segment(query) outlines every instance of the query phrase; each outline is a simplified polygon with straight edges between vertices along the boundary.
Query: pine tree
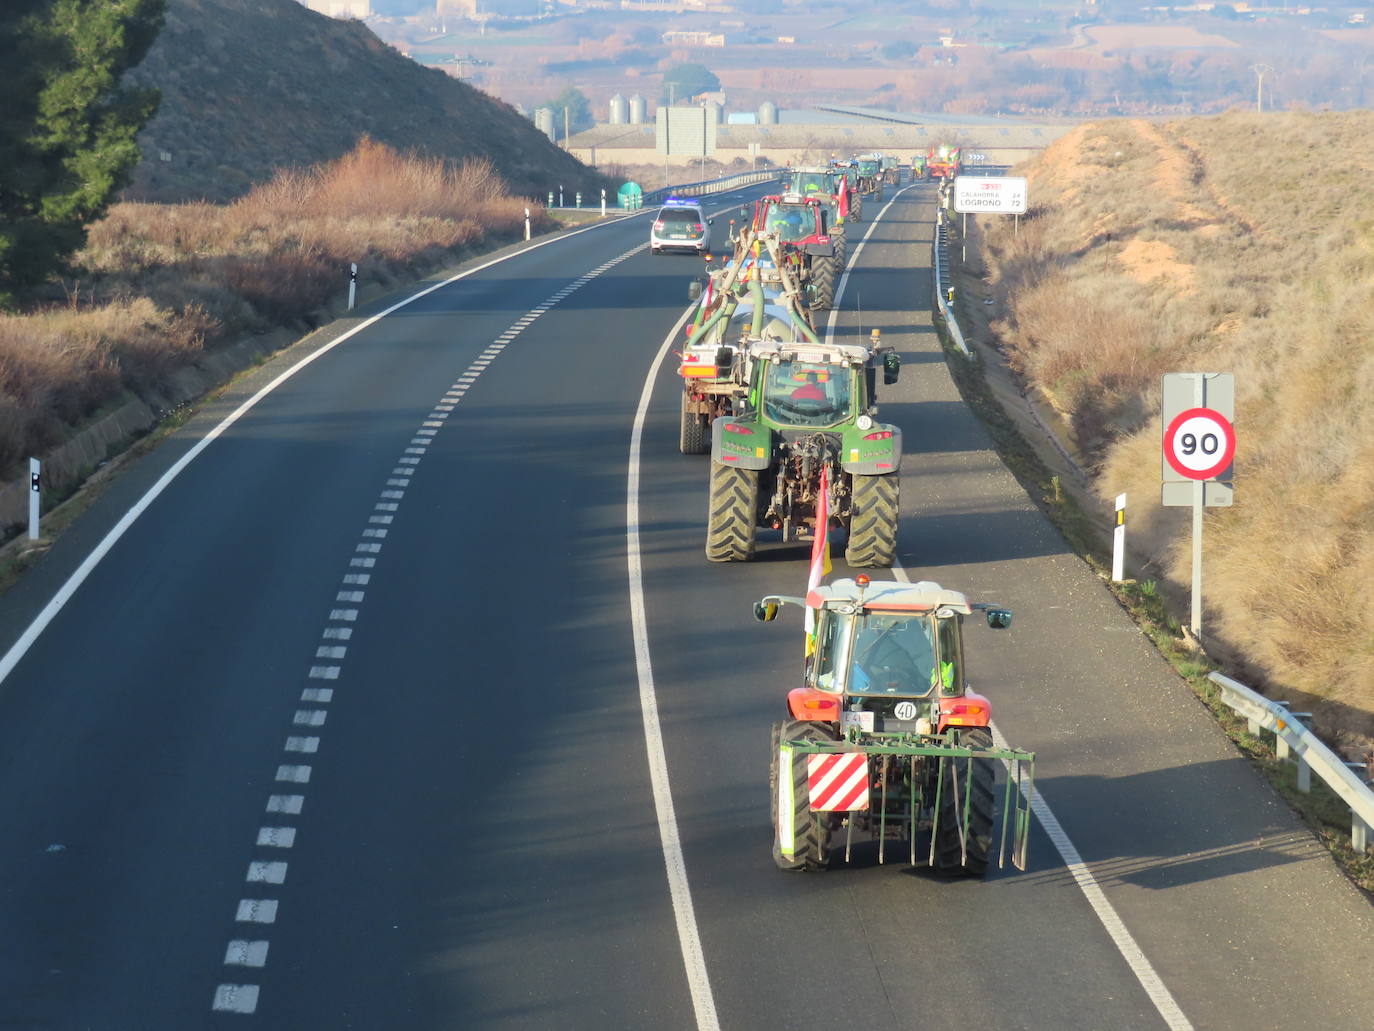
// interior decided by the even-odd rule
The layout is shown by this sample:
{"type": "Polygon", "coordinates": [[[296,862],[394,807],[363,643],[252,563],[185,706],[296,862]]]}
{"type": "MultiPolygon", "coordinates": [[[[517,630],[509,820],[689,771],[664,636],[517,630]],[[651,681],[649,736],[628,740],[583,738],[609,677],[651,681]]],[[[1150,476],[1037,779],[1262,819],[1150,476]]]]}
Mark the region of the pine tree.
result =
{"type": "Polygon", "coordinates": [[[12,305],[22,290],[42,282],[62,268],[67,258],[84,244],[88,225],[102,215],[140,158],[135,137],[157,108],[157,91],[120,87],[121,75],[140,62],[161,29],[166,0],[5,0],[0,15],[0,69],[4,69],[5,102],[0,107],[0,305],[12,305]]]}

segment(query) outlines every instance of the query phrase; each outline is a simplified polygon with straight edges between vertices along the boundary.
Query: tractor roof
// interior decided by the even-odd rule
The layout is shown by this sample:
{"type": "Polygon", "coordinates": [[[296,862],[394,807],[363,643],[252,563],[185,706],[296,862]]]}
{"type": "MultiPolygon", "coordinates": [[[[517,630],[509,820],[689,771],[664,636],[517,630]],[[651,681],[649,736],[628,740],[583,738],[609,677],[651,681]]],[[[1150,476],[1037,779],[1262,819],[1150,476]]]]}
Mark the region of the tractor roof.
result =
{"type": "Polygon", "coordinates": [[[870,359],[873,353],[865,346],[849,344],[829,344],[821,342],[782,342],[765,341],[751,344],[749,356],[755,360],[769,361],[773,359],[825,364],[865,365],[870,359]]]}
{"type": "MultiPolygon", "coordinates": [[[[871,581],[862,592],[862,602],[865,610],[892,611],[924,611],[947,607],[966,615],[973,611],[963,593],[943,588],[939,584],[929,581],[913,583],[890,581],[871,581]]],[[[818,587],[808,595],[808,603],[812,597],[817,597],[821,604],[835,607],[858,604],[861,594],[855,580],[845,578],[818,587]]]]}

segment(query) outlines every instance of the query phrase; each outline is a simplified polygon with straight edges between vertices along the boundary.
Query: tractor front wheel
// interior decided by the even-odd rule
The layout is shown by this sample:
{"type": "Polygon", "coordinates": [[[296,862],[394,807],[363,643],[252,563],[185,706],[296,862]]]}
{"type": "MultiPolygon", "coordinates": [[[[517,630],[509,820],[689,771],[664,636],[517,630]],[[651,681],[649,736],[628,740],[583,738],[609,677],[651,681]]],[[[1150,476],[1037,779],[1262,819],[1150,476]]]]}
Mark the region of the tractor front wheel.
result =
{"type": "Polygon", "coordinates": [[[711,467],[706,556],[712,562],[746,561],[753,558],[759,487],[759,472],[754,470],[743,469],[712,460],[711,467]]]}
{"type": "Polygon", "coordinates": [[[706,454],[710,449],[706,433],[707,420],[688,409],[688,395],[684,390],[681,401],[680,432],[680,453],[689,455],[706,454]]]}
{"type": "Polygon", "coordinates": [[[839,739],[830,724],[811,721],[787,720],[773,725],[771,737],[770,787],[772,820],[774,829],[772,853],[775,864],[782,870],[818,870],[826,868],[834,819],[829,812],[814,812],[810,807],[807,755],[784,748],[787,742],[806,741],[820,743],[833,743],[839,739]]]}
{"type": "Polygon", "coordinates": [[[852,507],[845,561],[851,566],[861,568],[891,566],[896,557],[896,546],[900,489],[899,472],[880,475],[852,475],[852,507]]]}
{"type": "MultiPolygon", "coordinates": [[[[986,872],[993,834],[995,771],[994,760],[951,758],[946,761],[936,832],[934,867],[937,872],[950,876],[982,877],[986,872]]],[[[976,749],[992,749],[992,734],[986,728],[968,728],[959,732],[957,742],[961,746],[976,749]]]]}

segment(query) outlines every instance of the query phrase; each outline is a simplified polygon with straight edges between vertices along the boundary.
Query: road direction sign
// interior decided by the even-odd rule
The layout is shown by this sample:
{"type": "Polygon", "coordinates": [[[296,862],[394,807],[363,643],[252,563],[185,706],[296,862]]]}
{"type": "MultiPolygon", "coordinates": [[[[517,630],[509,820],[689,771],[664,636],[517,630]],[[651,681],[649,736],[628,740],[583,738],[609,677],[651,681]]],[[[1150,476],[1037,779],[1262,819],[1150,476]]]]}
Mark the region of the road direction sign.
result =
{"type": "Polygon", "coordinates": [[[1219,412],[1208,408],[1189,408],[1177,415],[1164,431],[1163,442],[1164,457],[1175,472],[1186,479],[1201,481],[1214,479],[1229,469],[1234,457],[1236,442],[1234,430],[1229,420],[1219,412]]]}
{"type": "Polygon", "coordinates": [[[1027,180],[1023,177],[957,176],[954,181],[954,211],[964,213],[1023,214],[1027,211],[1027,180]]]}

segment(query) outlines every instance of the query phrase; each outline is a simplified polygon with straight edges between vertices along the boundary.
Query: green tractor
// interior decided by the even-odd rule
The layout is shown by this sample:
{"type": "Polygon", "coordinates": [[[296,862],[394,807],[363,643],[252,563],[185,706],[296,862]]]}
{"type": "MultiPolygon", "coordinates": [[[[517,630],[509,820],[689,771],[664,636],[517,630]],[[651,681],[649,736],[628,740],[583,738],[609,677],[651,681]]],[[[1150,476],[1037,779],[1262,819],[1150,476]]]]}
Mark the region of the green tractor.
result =
{"type": "Polygon", "coordinates": [[[874,421],[878,369],[886,385],[897,382],[901,359],[889,348],[883,347],[876,329],[869,345],[758,341],[731,357],[742,368],[738,378],[748,386],[734,415],[713,421],[706,554],[714,562],[744,561],[753,558],[758,527],[781,531],[783,541],[809,540],[828,531],[831,520],[849,531],[845,561],[856,567],[889,566],[895,559],[898,518],[901,429],[874,421]],[[817,525],[823,484],[826,492],[826,525],[817,525]]]}
{"type": "Polygon", "coordinates": [[[856,172],[859,192],[863,195],[871,195],[875,200],[882,201],[884,180],[881,155],[875,154],[860,156],[856,162],[856,172]]]}
{"type": "Polygon", "coordinates": [[[885,862],[889,842],[903,842],[911,866],[917,865],[917,837],[928,833],[927,865],[942,874],[983,876],[994,854],[998,764],[1007,765],[995,854],[998,866],[1005,864],[1008,843],[1013,866],[1025,870],[1034,770],[1034,753],[996,746],[991,729],[991,701],[968,688],[964,676],[964,618],[980,611],[994,630],[1010,626],[1012,613],[997,606],[970,603],[963,594],[930,582],[878,582],[861,575],[813,588],[805,599],[767,596],[754,606],[757,620],[772,621],[783,604],[806,605],[815,611],[814,635],[809,639],[804,685],[788,693],[786,719],[772,727],[770,780],[774,862],[783,870],[823,870],[841,851],[848,862],[855,843],[876,842],[878,863],[885,862]]]}
{"type": "Polygon", "coordinates": [[[929,171],[927,165],[927,159],[925,155],[917,154],[911,158],[912,174],[913,181],[927,181],[929,178],[929,171]]]}

